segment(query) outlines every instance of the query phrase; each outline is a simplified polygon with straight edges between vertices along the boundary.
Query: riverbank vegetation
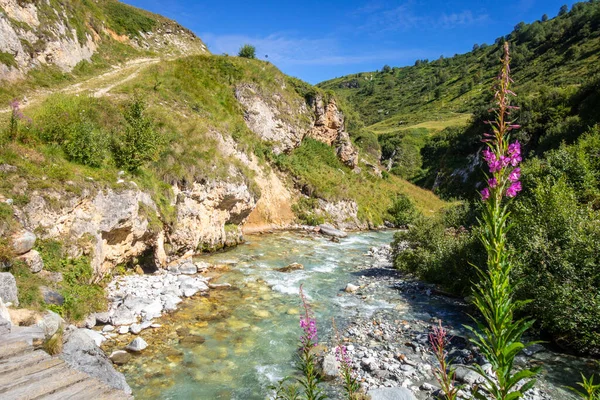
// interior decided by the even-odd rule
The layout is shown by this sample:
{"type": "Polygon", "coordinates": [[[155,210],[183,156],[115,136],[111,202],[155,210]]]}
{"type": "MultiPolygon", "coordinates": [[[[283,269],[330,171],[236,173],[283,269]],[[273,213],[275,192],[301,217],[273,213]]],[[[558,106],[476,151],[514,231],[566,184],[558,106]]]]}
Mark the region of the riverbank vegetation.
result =
{"type": "Polygon", "coordinates": [[[600,2],[576,3],[569,12],[529,24],[521,23],[509,34],[490,45],[476,45],[471,53],[432,61],[422,60],[413,66],[345,77],[323,83],[318,86],[333,90],[350,104],[367,122],[367,129],[378,133],[382,151],[382,162],[392,174],[403,176],[453,202],[435,216],[413,216],[409,230],[398,235],[396,243],[406,242],[409,250],[396,252],[395,263],[398,268],[440,285],[453,293],[468,296],[478,281],[472,264],[483,265],[485,251],[477,239],[481,232],[476,221],[483,211],[477,201],[485,176],[481,134],[491,128],[483,122],[491,118],[492,96],[485,88],[491,84],[504,39],[510,41],[513,57],[511,69],[518,95],[514,100],[514,116],[521,127],[513,136],[521,142],[524,161],[521,167],[523,192],[508,206],[514,228],[507,234],[507,245],[514,263],[512,274],[518,300],[532,299],[517,312],[535,318],[535,328],[542,337],[569,351],[600,356],[600,278],[600,254],[597,250],[600,237],[600,166],[598,162],[600,151],[600,84],[598,56],[600,52],[600,2]],[[460,121],[460,116],[471,114],[471,118],[460,121]]]}

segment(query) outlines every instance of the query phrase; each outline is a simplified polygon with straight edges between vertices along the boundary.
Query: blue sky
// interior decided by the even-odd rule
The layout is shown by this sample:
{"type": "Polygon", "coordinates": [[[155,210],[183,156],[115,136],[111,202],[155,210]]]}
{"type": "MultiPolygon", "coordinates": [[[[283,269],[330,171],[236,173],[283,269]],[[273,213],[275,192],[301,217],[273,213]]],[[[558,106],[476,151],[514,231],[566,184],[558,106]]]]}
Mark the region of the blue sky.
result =
{"type": "Polygon", "coordinates": [[[235,54],[243,43],[256,45],[258,58],[270,60],[286,73],[313,83],[352,73],[380,69],[383,65],[398,66],[412,65],[416,59],[426,58],[435,59],[442,55],[446,57],[470,51],[474,43],[493,43],[496,38],[510,32],[520,20],[529,23],[539,19],[545,12],[551,18],[555,16],[562,4],[572,5],[575,1],[559,0],[519,0],[491,1],[465,0],[416,0],[396,1],[374,0],[318,1],[238,1],[150,0],[125,0],[125,2],[172,18],[193,31],[204,40],[213,54],[235,54]]]}

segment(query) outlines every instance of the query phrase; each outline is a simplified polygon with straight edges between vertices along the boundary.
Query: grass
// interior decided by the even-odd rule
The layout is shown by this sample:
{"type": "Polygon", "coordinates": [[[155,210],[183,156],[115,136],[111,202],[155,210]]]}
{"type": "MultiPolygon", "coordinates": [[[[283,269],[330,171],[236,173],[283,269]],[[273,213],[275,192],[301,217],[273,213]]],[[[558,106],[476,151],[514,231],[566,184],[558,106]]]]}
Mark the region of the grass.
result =
{"type": "Polygon", "coordinates": [[[16,68],[17,64],[14,55],[4,52],[0,52],[0,63],[6,65],[6,66],[16,68]]]}
{"type": "Polygon", "coordinates": [[[367,127],[368,129],[379,135],[408,130],[421,129],[426,129],[429,135],[449,127],[464,126],[468,123],[472,116],[471,114],[465,113],[443,113],[436,116],[432,119],[416,123],[405,122],[406,118],[403,116],[396,116],[367,127]]]}
{"type": "Polygon", "coordinates": [[[425,214],[433,214],[442,207],[444,203],[428,191],[419,188],[400,178],[390,175],[385,178],[380,178],[367,172],[365,167],[363,172],[356,174],[340,161],[331,147],[312,139],[305,139],[300,147],[292,151],[289,155],[283,154],[276,157],[275,162],[282,170],[290,173],[295,176],[297,180],[296,184],[313,197],[322,198],[329,201],[352,199],[356,201],[359,207],[358,216],[361,221],[370,221],[376,225],[380,225],[388,216],[388,212],[392,206],[395,196],[400,193],[404,193],[413,199],[417,208],[425,214]]]}

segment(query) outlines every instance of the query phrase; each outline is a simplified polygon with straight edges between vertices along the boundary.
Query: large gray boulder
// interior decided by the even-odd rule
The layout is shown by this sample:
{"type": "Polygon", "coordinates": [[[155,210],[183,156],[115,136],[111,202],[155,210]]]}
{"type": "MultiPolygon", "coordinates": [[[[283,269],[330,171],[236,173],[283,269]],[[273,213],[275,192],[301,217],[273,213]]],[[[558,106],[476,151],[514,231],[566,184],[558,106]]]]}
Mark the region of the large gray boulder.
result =
{"type": "Polygon", "coordinates": [[[18,259],[26,263],[30,269],[32,273],[38,273],[43,270],[44,266],[43,260],[39,252],[35,250],[30,250],[30,251],[18,257],[18,259]]]}
{"type": "Polygon", "coordinates": [[[61,358],[74,369],[84,372],[118,390],[122,390],[127,394],[131,394],[132,392],[123,375],[114,369],[111,361],[95,343],[93,339],[82,330],[78,329],[71,333],[64,344],[61,358]]]}
{"type": "Polygon", "coordinates": [[[36,235],[29,231],[21,231],[13,235],[12,240],[12,244],[14,252],[18,255],[21,255],[26,253],[33,249],[36,239],[36,235]]]}
{"type": "Polygon", "coordinates": [[[6,303],[11,302],[15,305],[18,305],[18,292],[15,278],[12,274],[7,272],[2,272],[4,273],[0,273],[0,299],[6,303]]]}
{"type": "Polygon", "coordinates": [[[344,238],[347,237],[347,233],[337,229],[332,226],[328,224],[323,224],[318,226],[319,230],[319,232],[323,234],[328,236],[340,238],[344,238]]]}
{"type": "Polygon", "coordinates": [[[395,387],[391,388],[384,388],[369,390],[368,394],[371,398],[371,400],[417,400],[414,394],[408,389],[401,387],[395,387]]]}

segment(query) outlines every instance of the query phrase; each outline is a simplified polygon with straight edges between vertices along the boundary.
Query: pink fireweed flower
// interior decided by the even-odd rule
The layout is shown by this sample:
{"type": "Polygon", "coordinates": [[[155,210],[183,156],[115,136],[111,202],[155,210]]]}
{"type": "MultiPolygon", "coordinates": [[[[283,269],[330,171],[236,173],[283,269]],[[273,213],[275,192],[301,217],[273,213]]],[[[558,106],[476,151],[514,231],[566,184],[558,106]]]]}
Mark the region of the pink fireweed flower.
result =
{"type": "Polygon", "coordinates": [[[488,179],[488,184],[490,188],[496,188],[498,186],[498,182],[496,178],[492,178],[488,179]]]}
{"type": "Polygon", "coordinates": [[[510,187],[506,190],[506,196],[512,198],[516,197],[516,196],[522,189],[522,185],[520,181],[515,181],[517,182],[513,182],[510,187]]]}
{"type": "Polygon", "coordinates": [[[483,201],[484,201],[488,200],[490,196],[490,192],[488,188],[484,188],[481,192],[481,196],[483,201]]]}
{"type": "Polygon", "coordinates": [[[512,182],[515,182],[519,180],[521,175],[521,169],[519,168],[514,168],[509,175],[508,179],[512,182]]]}
{"type": "Polygon", "coordinates": [[[300,294],[302,302],[305,313],[300,319],[300,326],[304,333],[300,339],[303,345],[303,347],[307,348],[316,346],[318,342],[316,320],[312,316],[310,308],[303,291],[302,284],[300,287],[300,294]]]}
{"type": "Polygon", "coordinates": [[[489,163],[492,162],[496,161],[496,155],[488,148],[486,148],[482,153],[485,161],[489,163]]]}
{"type": "Polygon", "coordinates": [[[493,161],[489,163],[489,167],[490,173],[494,173],[499,171],[503,168],[502,161],[498,160],[497,161],[493,161]]]}
{"type": "Polygon", "coordinates": [[[522,161],[522,157],[519,155],[515,155],[510,157],[510,164],[515,167],[522,161]]]}

